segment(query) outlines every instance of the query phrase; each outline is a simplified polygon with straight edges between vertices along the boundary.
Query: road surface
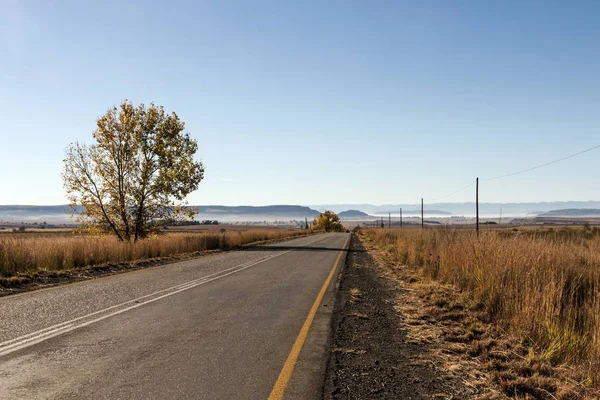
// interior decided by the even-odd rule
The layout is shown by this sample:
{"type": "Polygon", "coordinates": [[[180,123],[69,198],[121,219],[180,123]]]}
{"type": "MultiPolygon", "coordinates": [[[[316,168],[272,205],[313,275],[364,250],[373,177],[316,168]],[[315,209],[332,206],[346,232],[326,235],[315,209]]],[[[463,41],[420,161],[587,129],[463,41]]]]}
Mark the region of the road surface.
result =
{"type": "Polygon", "coordinates": [[[0,298],[0,399],[77,398],[117,399],[249,399],[277,399],[284,393],[286,399],[315,399],[321,396],[327,351],[326,346],[337,275],[349,234],[322,234],[247,250],[217,254],[196,259],[17,295],[0,298]]]}

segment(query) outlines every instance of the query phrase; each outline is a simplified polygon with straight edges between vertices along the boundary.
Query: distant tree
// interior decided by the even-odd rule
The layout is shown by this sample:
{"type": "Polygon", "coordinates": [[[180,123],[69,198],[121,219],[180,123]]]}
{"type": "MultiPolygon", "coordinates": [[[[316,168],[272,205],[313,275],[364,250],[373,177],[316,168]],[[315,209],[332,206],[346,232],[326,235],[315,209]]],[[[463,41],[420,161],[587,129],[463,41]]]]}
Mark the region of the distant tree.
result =
{"type": "Polygon", "coordinates": [[[197,211],[185,206],[185,197],[197,188],[204,176],[204,165],[193,158],[198,148],[197,142],[184,132],[185,125],[175,113],[166,114],[162,106],[155,106],[152,102],[147,109],[142,103],[136,107],[126,99],[119,107],[113,107],[97,120],[97,127],[93,134],[95,143],[90,146],[76,142],[68,146],[64,163],[63,178],[72,212],[81,224],[81,230],[93,233],[112,233],[121,241],[136,241],[162,229],[156,221],[178,221],[191,219],[197,211]]]}
{"type": "Polygon", "coordinates": [[[332,211],[327,210],[319,215],[313,222],[313,229],[318,230],[324,230],[327,232],[343,232],[346,230],[341,223],[339,216],[332,211]]]}

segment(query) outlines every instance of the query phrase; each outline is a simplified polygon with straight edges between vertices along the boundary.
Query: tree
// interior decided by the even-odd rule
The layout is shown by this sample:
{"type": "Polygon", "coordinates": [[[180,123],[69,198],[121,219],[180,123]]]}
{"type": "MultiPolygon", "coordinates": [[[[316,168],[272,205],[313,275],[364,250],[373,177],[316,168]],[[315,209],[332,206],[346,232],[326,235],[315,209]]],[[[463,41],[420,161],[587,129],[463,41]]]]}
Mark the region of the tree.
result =
{"type": "Polygon", "coordinates": [[[161,224],[165,222],[192,219],[196,211],[186,206],[185,197],[197,188],[204,176],[204,165],[193,158],[198,148],[197,142],[184,132],[185,126],[176,113],[166,114],[162,106],[152,104],[147,108],[142,104],[136,107],[126,99],[119,107],[113,107],[97,120],[97,127],[93,134],[96,143],[89,146],[78,142],[72,143],[67,147],[64,161],[63,180],[72,211],[84,231],[92,233],[113,233],[121,242],[145,238],[152,233],[161,231],[161,224]]]}
{"type": "Polygon", "coordinates": [[[343,232],[346,230],[341,223],[338,215],[331,211],[327,210],[319,215],[313,222],[313,229],[318,230],[324,230],[327,232],[343,232]]]}

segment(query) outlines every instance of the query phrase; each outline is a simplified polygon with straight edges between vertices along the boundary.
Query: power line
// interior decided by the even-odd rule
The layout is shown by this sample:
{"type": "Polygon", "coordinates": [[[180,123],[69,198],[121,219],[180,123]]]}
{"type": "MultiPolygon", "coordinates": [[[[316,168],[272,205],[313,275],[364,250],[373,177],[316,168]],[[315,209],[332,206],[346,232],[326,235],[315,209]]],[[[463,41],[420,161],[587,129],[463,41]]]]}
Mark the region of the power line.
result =
{"type": "Polygon", "coordinates": [[[531,171],[537,169],[569,159],[596,149],[600,148],[600,144],[595,146],[587,149],[556,160],[551,161],[537,166],[522,170],[507,174],[493,177],[489,178],[482,179],[482,181],[487,181],[492,180],[499,179],[512,176],[531,171]]]}
{"type": "MultiPolygon", "coordinates": [[[[534,170],[566,160],[594,150],[600,148],[600,144],[595,146],[587,149],[567,156],[562,158],[551,161],[546,163],[522,170],[507,174],[481,179],[481,181],[486,181],[504,178],[516,175],[534,170]]],[[[476,181],[472,181],[472,182],[465,186],[455,191],[443,196],[431,199],[432,202],[438,201],[454,195],[474,185],[475,185],[476,181]]]]}
{"type": "Polygon", "coordinates": [[[475,180],[467,185],[453,192],[443,196],[432,199],[430,200],[433,201],[437,201],[454,195],[474,185],[475,184],[475,180]]]}

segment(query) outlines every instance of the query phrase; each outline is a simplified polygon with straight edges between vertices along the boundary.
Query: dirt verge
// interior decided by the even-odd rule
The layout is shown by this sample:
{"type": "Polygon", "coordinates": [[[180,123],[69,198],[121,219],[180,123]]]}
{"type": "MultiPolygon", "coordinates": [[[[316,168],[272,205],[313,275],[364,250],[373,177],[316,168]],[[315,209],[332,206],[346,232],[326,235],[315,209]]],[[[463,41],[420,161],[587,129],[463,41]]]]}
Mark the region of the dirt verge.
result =
{"type": "Polygon", "coordinates": [[[599,399],[600,394],[587,383],[576,379],[579,375],[572,367],[551,365],[531,343],[520,340],[495,327],[491,317],[452,286],[424,279],[417,269],[399,264],[377,246],[369,235],[353,235],[351,250],[342,279],[334,324],[333,350],[328,370],[325,399],[363,399],[367,398],[402,399],[527,399],[554,400],[599,399]]]}
{"type": "Polygon", "coordinates": [[[396,299],[406,293],[382,275],[382,271],[357,236],[353,233],[349,253],[341,280],[333,321],[333,333],[330,361],[328,367],[324,392],[324,399],[459,399],[469,398],[476,394],[477,390],[467,385],[457,376],[440,369],[435,359],[422,358],[424,354],[431,354],[430,345],[413,340],[403,321],[403,316],[395,309],[396,299]]]}

